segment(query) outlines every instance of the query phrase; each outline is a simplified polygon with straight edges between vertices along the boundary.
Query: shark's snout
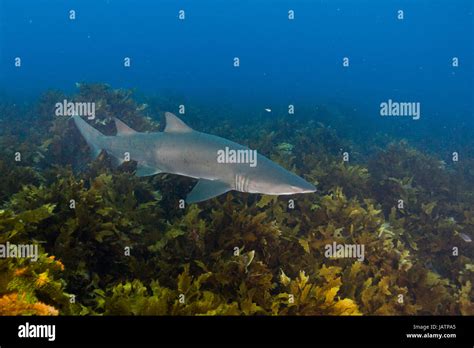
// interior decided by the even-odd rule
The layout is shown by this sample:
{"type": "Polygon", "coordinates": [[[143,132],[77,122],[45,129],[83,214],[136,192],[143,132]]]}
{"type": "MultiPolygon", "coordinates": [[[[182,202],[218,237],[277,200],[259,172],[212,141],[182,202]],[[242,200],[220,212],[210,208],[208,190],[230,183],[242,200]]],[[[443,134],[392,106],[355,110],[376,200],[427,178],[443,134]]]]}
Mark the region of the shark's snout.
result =
{"type": "Polygon", "coordinates": [[[313,185],[310,183],[305,181],[303,185],[293,186],[291,186],[292,190],[296,193],[307,193],[316,192],[317,188],[313,185]]]}
{"type": "Polygon", "coordinates": [[[314,185],[308,182],[302,178],[300,177],[295,177],[292,183],[289,185],[291,189],[290,192],[297,193],[308,193],[315,192],[317,189],[314,185]]]}
{"type": "Polygon", "coordinates": [[[318,189],[316,187],[302,178],[295,175],[291,174],[291,176],[286,176],[285,180],[277,182],[267,181],[258,185],[256,192],[277,195],[289,195],[303,193],[311,193],[316,191],[318,189]]]}

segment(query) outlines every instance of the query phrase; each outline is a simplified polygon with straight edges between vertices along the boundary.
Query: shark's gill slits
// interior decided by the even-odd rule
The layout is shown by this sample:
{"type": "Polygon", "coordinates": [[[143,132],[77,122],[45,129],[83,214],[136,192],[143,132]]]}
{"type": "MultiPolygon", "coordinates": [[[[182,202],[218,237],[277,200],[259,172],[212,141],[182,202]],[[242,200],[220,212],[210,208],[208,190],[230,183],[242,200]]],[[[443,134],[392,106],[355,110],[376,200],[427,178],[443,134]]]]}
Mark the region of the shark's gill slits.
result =
{"type": "Polygon", "coordinates": [[[245,192],[248,192],[249,181],[249,177],[245,176],[247,177],[244,177],[244,181],[243,190],[241,191],[245,192]]]}
{"type": "Polygon", "coordinates": [[[238,191],[243,192],[247,192],[248,187],[249,183],[249,180],[247,176],[240,174],[237,173],[235,176],[234,182],[235,190],[238,191]]]}

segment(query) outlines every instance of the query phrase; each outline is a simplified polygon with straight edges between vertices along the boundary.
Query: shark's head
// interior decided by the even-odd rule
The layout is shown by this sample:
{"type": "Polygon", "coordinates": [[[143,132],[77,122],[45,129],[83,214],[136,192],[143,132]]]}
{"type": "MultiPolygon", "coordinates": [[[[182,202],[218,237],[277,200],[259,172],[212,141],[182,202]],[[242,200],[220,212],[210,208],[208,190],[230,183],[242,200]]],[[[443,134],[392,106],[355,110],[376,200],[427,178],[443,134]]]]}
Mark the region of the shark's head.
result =
{"type": "Polygon", "coordinates": [[[256,176],[256,177],[249,176],[248,183],[247,192],[261,193],[273,195],[288,195],[302,193],[310,193],[316,191],[316,187],[302,178],[292,173],[281,168],[281,171],[272,171],[270,175],[263,177],[256,176]]]}

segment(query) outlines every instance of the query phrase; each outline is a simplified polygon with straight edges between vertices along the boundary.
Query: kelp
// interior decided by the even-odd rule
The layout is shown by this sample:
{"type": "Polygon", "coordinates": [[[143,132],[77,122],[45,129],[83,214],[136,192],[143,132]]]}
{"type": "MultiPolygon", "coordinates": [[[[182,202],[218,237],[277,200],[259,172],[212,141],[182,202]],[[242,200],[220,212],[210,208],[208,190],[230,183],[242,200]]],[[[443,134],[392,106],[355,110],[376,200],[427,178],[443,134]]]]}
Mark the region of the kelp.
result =
{"type": "Polygon", "coordinates": [[[282,272],[280,278],[280,283],[287,291],[278,295],[272,307],[273,314],[280,315],[360,315],[357,304],[352,299],[346,298],[341,299],[337,296],[342,284],[340,274],[341,268],[332,266],[328,268],[324,267],[319,271],[319,275],[324,280],[322,285],[318,286],[309,282],[309,278],[304,271],[300,272],[296,279],[292,280],[282,272]]]}
{"type": "Polygon", "coordinates": [[[25,295],[20,295],[17,293],[12,293],[0,297],[0,315],[8,315],[12,316],[19,315],[58,315],[58,310],[39,301],[31,303],[25,300],[25,295]]]}
{"type": "MultiPolygon", "coordinates": [[[[447,165],[431,154],[422,153],[405,142],[396,142],[371,154],[361,154],[357,145],[340,138],[335,129],[310,120],[269,117],[237,126],[231,120],[210,123],[204,116],[206,111],[194,105],[187,109],[192,116],[189,123],[203,130],[245,143],[319,186],[316,194],[280,197],[232,192],[199,204],[179,206],[194,183],[192,179],[162,174],[148,178],[135,177],[133,163],[119,166],[103,151],[95,161],[89,157],[87,146],[67,117],[53,117],[54,104],[65,98],[72,101],[93,101],[97,102],[96,119],[86,121],[105,134],[114,135],[113,117],[117,117],[139,131],[155,131],[160,127],[159,114],[174,103],[170,100],[162,100],[163,109],[149,100],[146,105],[134,100],[133,91],[119,90],[100,84],[78,84],[79,92],[68,97],[59,92],[48,92],[38,103],[34,113],[14,124],[2,122],[4,129],[1,136],[0,165],[3,177],[0,186],[0,243],[38,243],[40,252],[39,259],[0,259],[0,305],[2,315],[367,315],[474,314],[472,281],[474,269],[472,246],[462,238],[462,234],[472,237],[474,226],[472,161],[447,165]],[[344,245],[364,245],[364,259],[328,257],[324,252],[333,242],[344,245]],[[18,147],[24,151],[23,162],[17,163],[11,158],[18,147]],[[345,150],[352,154],[349,161],[342,160],[345,150]]],[[[16,117],[17,109],[4,107],[2,111],[16,117]]]]}
{"type": "MultiPolygon", "coordinates": [[[[65,313],[71,313],[69,298],[65,290],[65,282],[60,276],[64,268],[64,264],[53,256],[48,256],[44,251],[39,240],[32,239],[28,243],[35,243],[40,253],[34,258],[16,258],[0,259],[0,299],[0,315],[58,315],[58,307],[65,313]]],[[[0,210],[0,241],[2,245],[26,242],[23,235],[28,232],[38,231],[38,225],[52,216],[54,205],[44,205],[36,209],[15,214],[10,211],[0,210]]]]}
{"type": "Polygon", "coordinates": [[[26,185],[38,185],[41,181],[41,175],[35,171],[32,167],[18,165],[13,159],[14,155],[12,154],[10,158],[0,159],[0,173],[2,173],[2,180],[0,180],[0,202],[8,201],[12,195],[18,192],[26,185]]]}

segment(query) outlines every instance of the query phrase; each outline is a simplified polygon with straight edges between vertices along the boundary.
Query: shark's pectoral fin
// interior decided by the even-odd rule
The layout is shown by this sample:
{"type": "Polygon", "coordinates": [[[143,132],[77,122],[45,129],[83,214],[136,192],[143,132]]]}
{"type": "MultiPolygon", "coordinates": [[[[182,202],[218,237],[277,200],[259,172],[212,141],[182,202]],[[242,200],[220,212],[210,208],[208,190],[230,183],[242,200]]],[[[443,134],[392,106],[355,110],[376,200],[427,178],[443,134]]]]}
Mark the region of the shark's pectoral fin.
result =
{"type": "Polygon", "coordinates": [[[156,168],[150,167],[145,165],[137,164],[137,167],[135,175],[140,177],[149,176],[161,173],[162,171],[156,168]]]}
{"type": "Polygon", "coordinates": [[[200,179],[191,192],[187,195],[186,202],[189,204],[204,201],[220,195],[233,189],[227,184],[223,182],[216,180],[212,180],[200,179]]]}
{"type": "Polygon", "coordinates": [[[98,158],[102,151],[102,149],[97,146],[93,145],[94,144],[89,144],[90,150],[90,156],[94,159],[98,158]]]}

